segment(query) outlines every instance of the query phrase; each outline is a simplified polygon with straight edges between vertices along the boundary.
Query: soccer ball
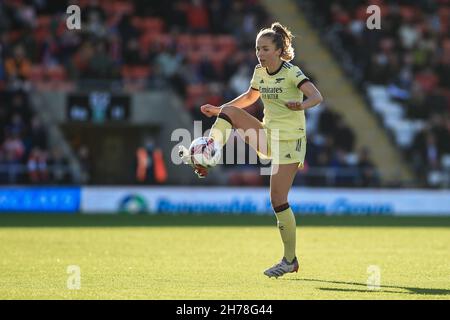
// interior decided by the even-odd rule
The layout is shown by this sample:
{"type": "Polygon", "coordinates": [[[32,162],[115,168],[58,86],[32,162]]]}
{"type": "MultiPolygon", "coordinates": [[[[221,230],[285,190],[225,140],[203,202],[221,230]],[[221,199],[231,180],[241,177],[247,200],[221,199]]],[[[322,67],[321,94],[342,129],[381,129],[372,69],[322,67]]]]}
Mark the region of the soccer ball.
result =
{"type": "Polygon", "coordinates": [[[214,167],[219,162],[221,154],[221,150],[217,146],[211,139],[211,141],[206,137],[200,137],[194,140],[193,140],[189,148],[190,157],[193,164],[200,165],[207,168],[214,167]]]}

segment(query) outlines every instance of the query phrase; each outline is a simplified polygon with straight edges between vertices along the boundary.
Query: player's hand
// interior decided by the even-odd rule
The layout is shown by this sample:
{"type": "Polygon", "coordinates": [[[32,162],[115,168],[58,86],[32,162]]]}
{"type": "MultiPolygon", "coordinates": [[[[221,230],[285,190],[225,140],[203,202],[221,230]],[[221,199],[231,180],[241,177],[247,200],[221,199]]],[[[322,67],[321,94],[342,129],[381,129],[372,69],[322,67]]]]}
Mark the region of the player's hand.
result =
{"type": "Polygon", "coordinates": [[[303,106],[302,108],[302,103],[299,101],[290,101],[285,104],[290,110],[297,111],[304,110],[303,106]]]}
{"type": "Polygon", "coordinates": [[[205,104],[200,107],[202,113],[208,117],[217,116],[218,116],[222,108],[208,104],[205,104]]]}

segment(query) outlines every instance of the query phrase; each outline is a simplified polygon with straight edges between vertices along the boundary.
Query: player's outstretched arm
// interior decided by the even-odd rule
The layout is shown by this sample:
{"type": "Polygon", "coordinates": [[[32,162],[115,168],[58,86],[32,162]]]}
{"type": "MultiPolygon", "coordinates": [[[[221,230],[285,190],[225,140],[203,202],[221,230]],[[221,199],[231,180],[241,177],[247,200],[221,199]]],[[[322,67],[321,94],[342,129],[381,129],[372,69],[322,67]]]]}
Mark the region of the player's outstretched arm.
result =
{"type": "Polygon", "coordinates": [[[232,106],[240,108],[244,108],[251,105],[259,99],[260,95],[259,91],[254,89],[250,87],[247,91],[231,101],[226,103],[219,107],[207,104],[201,106],[201,112],[209,117],[216,116],[220,113],[222,107],[227,106],[232,106]]]}

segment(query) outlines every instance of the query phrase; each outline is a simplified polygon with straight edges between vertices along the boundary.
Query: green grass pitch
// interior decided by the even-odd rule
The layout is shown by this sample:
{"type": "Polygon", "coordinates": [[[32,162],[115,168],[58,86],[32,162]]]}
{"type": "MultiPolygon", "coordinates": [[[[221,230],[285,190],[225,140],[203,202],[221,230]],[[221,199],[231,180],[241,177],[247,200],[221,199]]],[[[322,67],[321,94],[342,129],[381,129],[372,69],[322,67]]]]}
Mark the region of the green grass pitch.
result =
{"type": "Polygon", "coordinates": [[[268,279],[261,273],[282,257],[282,245],[274,216],[143,216],[23,215],[0,214],[0,299],[259,299],[450,299],[450,218],[351,217],[297,216],[297,250],[300,263],[300,271],[277,279],[268,279]],[[67,289],[68,280],[72,275],[66,272],[69,265],[80,266],[80,289],[67,289]],[[371,264],[380,269],[380,288],[373,290],[367,286],[371,264]]]}

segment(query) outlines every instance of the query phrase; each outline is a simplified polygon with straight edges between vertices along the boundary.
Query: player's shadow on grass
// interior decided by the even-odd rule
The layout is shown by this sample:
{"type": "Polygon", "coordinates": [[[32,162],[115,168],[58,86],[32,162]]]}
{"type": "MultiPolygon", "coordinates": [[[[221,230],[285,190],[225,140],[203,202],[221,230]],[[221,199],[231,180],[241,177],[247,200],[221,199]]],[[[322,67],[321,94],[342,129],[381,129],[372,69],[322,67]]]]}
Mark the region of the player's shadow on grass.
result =
{"type": "Polygon", "coordinates": [[[346,285],[361,286],[366,287],[366,289],[359,289],[337,288],[319,288],[320,290],[329,291],[352,292],[368,292],[372,293],[376,292],[389,293],[414,294],[429,295],[450,295],[450,289],[419,288],[412,287],[392,286],[384,286],[380,285],[380,288],[375,290],[369,290],[366,283],[347,282],[341,281],[336,281],[313,279],[283,279],[290,281],[304,281],[325,283],[346,285]],[[406,291],[398,291],[398,289],[407,290],[406,291]],[[395,290],[388,290],[393,289],[395,290]]]}

